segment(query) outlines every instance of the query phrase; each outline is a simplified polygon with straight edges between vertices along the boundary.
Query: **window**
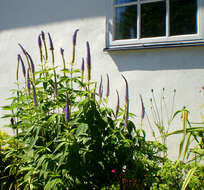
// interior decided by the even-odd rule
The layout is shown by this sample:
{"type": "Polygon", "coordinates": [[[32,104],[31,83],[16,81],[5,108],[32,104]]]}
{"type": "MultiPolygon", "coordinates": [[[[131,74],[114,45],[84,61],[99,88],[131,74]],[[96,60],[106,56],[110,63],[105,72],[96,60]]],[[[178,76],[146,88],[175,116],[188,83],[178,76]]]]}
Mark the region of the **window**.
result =
{"type": "Polygon", "coordinates": [[[202,10],[204,5],[203,0],[114,0],[108,1],[112,3],[107,22],[107,47],[127,46],[135,46],[142,47],[146,46],[166,44],[167,45],[173,44],[184,43],[201,42],[203,39],[202,29],[203,15],[202,10]]]}

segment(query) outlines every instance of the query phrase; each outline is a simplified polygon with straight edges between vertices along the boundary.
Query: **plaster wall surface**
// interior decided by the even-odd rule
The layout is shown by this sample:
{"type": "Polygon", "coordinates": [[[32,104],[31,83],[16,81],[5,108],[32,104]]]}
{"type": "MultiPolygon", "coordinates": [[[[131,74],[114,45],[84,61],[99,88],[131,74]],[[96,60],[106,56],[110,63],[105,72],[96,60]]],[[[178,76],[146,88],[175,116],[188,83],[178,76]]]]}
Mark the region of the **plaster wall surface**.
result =
{"type": "MultiPolygon", "coordinates": [[[[190,111],[189,120],[200,122],[201,105],[203,104],[203,95],[202,86],[204,86],[204,47],[193,47],[154,49],[131,51],[125,51],[108,53],[103,51],[105,45],[106,1],[94,0],[60,0],[56,1],[52,0],[37,0],[33,1],[29,0],[20,0],[16,1],[8,0],[0,0],[0,107],[9,103],[6,99],[11,96],[9,90],[15,87],[14,83],[16,78],[17,54],[22,53],[17,43],[21,43],[33,58],[35,64],[37,65],[40,60],[37,39],[38,35],[42,30],[50,33],[54,41],[55,55],[58,56],[56,62],[59,67],[62,65],[59,49],[64,48],[67,62],[71,61],[72,51],[72,35],[75,29],[79,29],[77,41],[77,49],[76,66],[80,67],[82,57],[86,57],[86,40],[90,43],[92,58],[92,76],[93,80],[99,81],[102,74],[105,83],[107,73],[110,77],[111,96],[109,101],[113,109],[116,103],[116,95],[115,90],[118,89],[122,103],[124,102],[125,84],[121,76],[124,75],[128,81],[129,85],[130,103],[130,111],[138,116],[135,121],[139,127],[141,107],[139,93],[143,96],[146,111],[150,113],[150,107],[151,89],[154,89],[155,95],[159,102],[162,89],[165,88],[165,92],[167,100],[171,99],[174,89],[176,89],[175,110],[180,109],[185,105],[190,111]]],[[[176,158],[177,146],[179,142],[179,138],[169,138],[170,154],[172,158],[176,158]]],[[[173,123],[172,130],[182,127],[179,116],[176,122],[173,123]]],[[[10,121],[1,118],[0,127],[4,130],[9,130],[2,126],[10,121]]],[[[144,121],[144,127],[148,132],[149,138],[151,134],[147,121],[144,121]]],[[[0,110],[0,117],[5,113],[1,108],[0,110]]],[[[171,102],[166,106],[170,108],[171,102]]],[[[150,119],[152,114],[149,114],[150,119]]],[[[106,83],[104,87],[106,90],[106,83]]]]}

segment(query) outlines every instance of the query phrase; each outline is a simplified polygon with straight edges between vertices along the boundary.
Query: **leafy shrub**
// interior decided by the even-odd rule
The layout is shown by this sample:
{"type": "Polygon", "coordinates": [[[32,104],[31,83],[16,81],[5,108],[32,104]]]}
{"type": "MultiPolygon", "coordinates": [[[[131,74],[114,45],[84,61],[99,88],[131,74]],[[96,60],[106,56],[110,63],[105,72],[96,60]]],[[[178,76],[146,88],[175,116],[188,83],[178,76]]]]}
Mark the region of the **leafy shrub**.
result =
{"type": "Polygon", "coordinates": [[[19,45],[22,50],[23,56],[18,55],[17,79],[17,88],[14,92],[11,105],[3,107],[12,113],[4,116],[12,118],[10,126],[17,132],[13,138],[16,144],[16,147],[10,146],[5,157],[12,161],[7,167],[9,170],[9,175],[14,175],[16,180],[11,183],[11,187],[21,189],[100,189],[104,187],[122,186],[131,187],[130,183],[135,178],[136,184],[132,188],[143,189],[150,187],[153,180],[151,176],[159,169],[159,164],[164,160],[158,156],[160,152],[165,149],[160,143],[154,142],[146,141],[145,136],[145,132],[137,128],[129,119],[129,109],[128,84],[125,78],[124,79],[126,88],[125,107],[119,111],[119,96],[118,99],[118,105],[115,111],[107,107],[109,92],[109,76],[107,76],[107,90],[105,98],[102,95],[102,83],[100,83],[99,89],[99,93],[96,93],[96,83],[91,81],[91,59],[89,43],[87,41],[87,75],[85,76],[83,58],[81,70],[74,69],[75,61],[75,56],[76,38],[78,30],[76,30],[73,37],[73,58],[70,64],[66,63],[63,48],[60,52],[62,57],[62,65],[61,76],[58,72],[59,68],[55,67],[54,47],[50,34],[48,33],[50,48],[50,52],[47,51],[46,41],[44,31],[39,35],[38,42],[40,51],[41,69],[37,71],[30,55],[21,45],[19,45]],[[22,79],[19,74],[19,68],[21,64],[24,82],[20,82],[22,79]],[[27,61],[28,68],[26,70],[23,59],[27,61]],[[49,52],[52,56],[49,60],[49,52]]]}
{"type": "MultiPolygon", "coordinates": [[[[5,114],[4,118],[10,118],[11,122],[8,126],[15,130],[15,134],[10,141],[2,141],[0,137],[1,144],[8,144],[7,148],[0,152],[1,154],[0,187],[2,190],[15,189],[43,189],[48,190],[52,189],[61,190],[67,189],[72,190],[102,189],[143,190],[150,189],[154,190],[159,189],[179,189],[192,188],[202,189],[203,171],[203,166],[196,165],[196,170],[192,170],[194,166],[184,164],[183,162],[172,162],[166,156],[165,135],[163,138],[163,145],[157,141],[148,141],[145,137],[145,131],[135,125],[129,118],[129,105],[128,82],[123,76],[125,88],[125,103],[124,108],[120,107],[120,101],[118,91],[117,94],[117,106],[115,111],[107,106],[110,90],[109,77],[107,74],[107,84],[106,95],[103,97],[103,90],[102,77],[98,89],[96,83],[91,81],[91,56],[89,42],[86,43],[87,49],[87,56],[86,60],[87,70],[85,73],[85,63],[82,57],[81,69],[75,69],[75,65],[76,41],[78,30],[76,30],[73,36],[73,54],[72,61],[68,64],[62,48],[60,50],[60,54],[62,58],[62,66],[56,66],[55,61],[55,51],[51,36],[48,32],[50,51],[48,51],[46,36],[43,31],[38,38],[38,42],[40,53],[40,68],[36,69],[37,68],[28,52],[19,44],[22,51],[22,55],[18,54],[17,71],[17,88],[12,91],[14,95],[10,99],[12,100],[11,105],[2,107],[11,113],[5,114]],[[185,183],[189,173],[191,181],[185,183]],[[22,69],[22,75],[20,75],[20,65],[22,69]]],[[[144,105],[142,104],[142,118],[144,118],[144,105]]],[[[161,130],[159,134],[164,135],[165,130],[161,130]]]]}

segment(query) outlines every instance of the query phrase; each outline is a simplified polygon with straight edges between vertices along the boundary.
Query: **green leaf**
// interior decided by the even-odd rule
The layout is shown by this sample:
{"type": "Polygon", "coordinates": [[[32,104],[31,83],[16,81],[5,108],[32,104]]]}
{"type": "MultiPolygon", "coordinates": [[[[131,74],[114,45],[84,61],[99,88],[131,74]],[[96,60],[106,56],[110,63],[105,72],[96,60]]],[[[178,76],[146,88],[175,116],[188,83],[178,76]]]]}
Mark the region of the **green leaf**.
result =
{"type": "Polygon", "coordinates": [[[51,189],[55,188],[56,185],[59,184],[63,185],[63,183],[61,179],[60,178],[56,178],[58,179],[55,179],[48,181],[49,182],[45,185],[44,190],[53,190],[51,189]]]}
{"type": "Polygon", "coordinates": [[[166,134],[164,135],[168,136],[176,134],[181,134],[185,132],[186,130],[186,133],[197,132],[204,132],[204,128],[202,127],[188,127],[190,128],[186,128],[184,131],[184,129],[180,130],[177,130],[166,134]]]}
{"type": "Polygon", "coordinates": [[[189,171],[183,183],[181,190],[185,190],[190,181],[193,176],[193,175],[195,172],[197,168],[195,168],[197,167],[193,168],[190,170],[189,171]]]}

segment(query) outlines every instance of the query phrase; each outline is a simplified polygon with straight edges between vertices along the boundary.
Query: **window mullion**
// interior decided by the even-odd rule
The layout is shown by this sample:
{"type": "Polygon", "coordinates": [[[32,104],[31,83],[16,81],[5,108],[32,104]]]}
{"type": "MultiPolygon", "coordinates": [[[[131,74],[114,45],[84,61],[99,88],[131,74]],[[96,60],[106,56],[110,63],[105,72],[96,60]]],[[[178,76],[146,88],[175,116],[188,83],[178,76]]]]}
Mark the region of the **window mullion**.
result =
{"type": "Polygon", "coordinates": [[[122,7],[127,6],[136,5],[138,3],[136,2],[132,2],[130,3],[125,3],[113,5],[115,7],[122,7]]]}
{"type": "Polygon", "coordinates": [[[170,4],[169,0],[166,0],[166,36],[169,37],[170,35],[170,4]]]}
{"type": "Polygon", "coordinates": [[[140,0],[138,0],[137,9],[137,39],[140,39],[141,37],[141,5],[140,0]]]}
{"type": "Polygon", "coordinates": [[[114,6],[114,1],[111,3],[113,4],[112,9],[113,13],[112,18],[112,27],[113,25],[112,30],[112,39],[115,39],[115,35],[116,27],[115,29],[116,23],[115,18],[116,20],[115,16],[116,12],[116,8],[114,6]]]}

